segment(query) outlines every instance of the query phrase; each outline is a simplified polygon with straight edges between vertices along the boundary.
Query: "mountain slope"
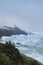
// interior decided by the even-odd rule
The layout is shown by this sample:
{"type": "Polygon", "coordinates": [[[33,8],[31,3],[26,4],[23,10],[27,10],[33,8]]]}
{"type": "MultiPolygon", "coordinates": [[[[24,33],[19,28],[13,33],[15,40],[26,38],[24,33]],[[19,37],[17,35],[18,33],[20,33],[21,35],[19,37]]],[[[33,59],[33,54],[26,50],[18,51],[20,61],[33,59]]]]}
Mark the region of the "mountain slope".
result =
{"type": "Polygon", "coordinates": [[[23,34],[27,35],[27,32],[24,31],[17,27],[13,28],[13,27],[4,26],[3,28],[0,28],[0,37],[3,36],[8,36],[16,34],[20,35],[18,34],[23,34]]]}
{"type": "Polygon", "coordinates": [[[9,43],[4,44],[0,43],[0,65],[42,65],[40,63],[35,60],[31,58],[27,58],[27,57],[21,54],[20,53],[14,45],[9,42],[9,43]]]}

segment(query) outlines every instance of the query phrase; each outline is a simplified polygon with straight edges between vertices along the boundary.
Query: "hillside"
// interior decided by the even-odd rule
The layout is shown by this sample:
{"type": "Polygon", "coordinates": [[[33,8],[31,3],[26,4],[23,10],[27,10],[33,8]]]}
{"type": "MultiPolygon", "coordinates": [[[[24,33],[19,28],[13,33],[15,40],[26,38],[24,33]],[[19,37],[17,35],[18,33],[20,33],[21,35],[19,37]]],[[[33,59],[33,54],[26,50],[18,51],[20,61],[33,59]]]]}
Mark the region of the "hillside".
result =
{"type": "Polygon", "coordinates": [[[9,43],[4,44],[0,43],[0,65],[42,65],[40,63],[35,60],[31,58],[29,58],[21,54],[20,53],[14,45],[9,42],[9,43]]]}

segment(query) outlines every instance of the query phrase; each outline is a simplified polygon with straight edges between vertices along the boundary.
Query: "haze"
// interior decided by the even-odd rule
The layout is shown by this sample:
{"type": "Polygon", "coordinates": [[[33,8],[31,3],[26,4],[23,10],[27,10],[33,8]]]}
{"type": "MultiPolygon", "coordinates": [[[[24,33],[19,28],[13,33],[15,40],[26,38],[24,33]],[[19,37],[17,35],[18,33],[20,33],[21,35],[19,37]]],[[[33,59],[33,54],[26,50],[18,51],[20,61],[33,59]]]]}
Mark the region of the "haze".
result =
{"type": "Polygon", "coordinates": [[[5,25],[10,26],[12,26],[12,28],[15,24],[22,29],[28,32],[32,31],[31,32],[39,33],[43,33],[43,0],[0,0],[0,27],[5,25]]]}

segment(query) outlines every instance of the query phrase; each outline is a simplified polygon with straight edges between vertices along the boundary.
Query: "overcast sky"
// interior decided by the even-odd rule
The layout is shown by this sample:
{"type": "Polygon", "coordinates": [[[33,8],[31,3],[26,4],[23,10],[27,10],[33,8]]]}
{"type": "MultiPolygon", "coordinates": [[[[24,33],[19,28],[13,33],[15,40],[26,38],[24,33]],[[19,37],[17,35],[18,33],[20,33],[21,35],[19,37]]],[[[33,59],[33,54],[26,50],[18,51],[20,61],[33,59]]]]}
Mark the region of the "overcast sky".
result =
{"type": "Polygon", "coordinates": [[[43,33],[43,0],[0,0],[0,26],[8,25],[9,26],[14,26],[15,24],[22,29],[28,31],[26,32],[32,31],[30,32],[43,33]]]}

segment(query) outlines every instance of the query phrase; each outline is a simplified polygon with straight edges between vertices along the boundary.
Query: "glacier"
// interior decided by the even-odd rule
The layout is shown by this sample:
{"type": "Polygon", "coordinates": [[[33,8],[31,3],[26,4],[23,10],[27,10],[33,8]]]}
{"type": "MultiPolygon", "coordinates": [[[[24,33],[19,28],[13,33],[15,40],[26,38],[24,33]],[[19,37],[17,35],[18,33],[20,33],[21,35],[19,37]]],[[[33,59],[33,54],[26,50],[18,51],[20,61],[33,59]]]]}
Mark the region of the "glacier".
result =
{"type": "Polygon", "coordinates": [[[43,34],[30,34],[32,35],[28,34],[29,35],[19,34],[21,35],[17,35],[7,36],[2,36],[1,38],[1,42],[9,42],[10,41],[15,44],[16,48],[18,48],[20,52],[20,53],[24,54],[29,57],[31,57],[42,63],[43,63],[43,34]]]}

